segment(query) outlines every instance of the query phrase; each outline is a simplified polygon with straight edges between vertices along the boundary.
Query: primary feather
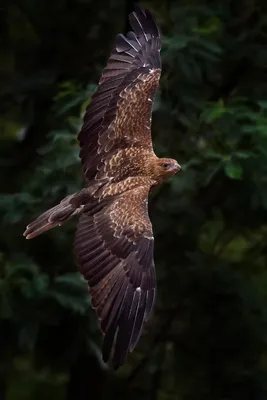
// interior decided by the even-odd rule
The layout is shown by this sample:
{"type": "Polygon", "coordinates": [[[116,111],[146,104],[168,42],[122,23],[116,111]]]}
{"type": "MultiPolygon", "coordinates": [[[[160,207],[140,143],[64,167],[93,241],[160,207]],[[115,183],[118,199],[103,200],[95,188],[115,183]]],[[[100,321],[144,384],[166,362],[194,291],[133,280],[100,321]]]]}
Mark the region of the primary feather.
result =
{"type": "Polygon", "coordinates": [[[81,273],[88,282],[92,305],[98,316],[104,336],[103,359],[107,362],[111,357],[114,368],[118,367],[126,361],[129,352],[135,348],[141,334],[144,322],[148,320],[154,304],[156,289],[156,281],[153,257],[154,239],[147,206],[149,191],[177,172],[180,168],[176,161],[171,159],[158,159],[153,150],[151,136],[151,123],[152,105],[159,82],[161,71],[160,51],[161,45],[161,37],[158,27],[149,12],[136,7],[135,11],[130,15],[130,22],[133,30],[126,35],[118,35],[106,67],[100,79],[98,87],[85,113],[83,126],[78,136],[81,149],[80,154],[83,171],[88,185],[81,191],[62,200],[60,204],[47,211],[26,227],[24,235],[29,239],[66,221],[76,214],[80,214],[74,245],[76,257],[81,273]]]}

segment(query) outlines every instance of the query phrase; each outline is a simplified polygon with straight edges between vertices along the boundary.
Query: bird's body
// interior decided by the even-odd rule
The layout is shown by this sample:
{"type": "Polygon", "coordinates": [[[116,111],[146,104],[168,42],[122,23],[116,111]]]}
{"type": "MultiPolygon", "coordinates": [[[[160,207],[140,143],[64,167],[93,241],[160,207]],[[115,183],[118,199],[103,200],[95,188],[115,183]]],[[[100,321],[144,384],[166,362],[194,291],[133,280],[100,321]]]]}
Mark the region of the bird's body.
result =
{"type": "Polygon", "coordinates": [[[92,305],[96,310],[104,337],[103,358],[106,362],[110,357],[113,349],[112,361],[115,368],[124,363],[129,352],[133,350],[139,339],[144,322],[149,318],[155,299],[156,282],[153,258],[154,241],[151,223],[148,214],[148,195],[152,189],[177,172],[180,168],[176,161],[168,158],[158,158],[153,151],[151,136],[151,125],[152,105],[159,82],[161,70],[160,54],[161,38],[159,30],[150,13],[137,8],[129,17],[134,32],[117,36],[116,43],[100,80],[99,85],[85,114],[83,126],[78,136],[81,148],[80,155],[84,174],[87,182],[86,187],[79,192],[65,198],[57,205],[43,214],[28,226],[24,234],[29,239],[65,222],[75,215],[80,215],[75,240],[75,252],[81,273],[88,282],[92,305]]]}

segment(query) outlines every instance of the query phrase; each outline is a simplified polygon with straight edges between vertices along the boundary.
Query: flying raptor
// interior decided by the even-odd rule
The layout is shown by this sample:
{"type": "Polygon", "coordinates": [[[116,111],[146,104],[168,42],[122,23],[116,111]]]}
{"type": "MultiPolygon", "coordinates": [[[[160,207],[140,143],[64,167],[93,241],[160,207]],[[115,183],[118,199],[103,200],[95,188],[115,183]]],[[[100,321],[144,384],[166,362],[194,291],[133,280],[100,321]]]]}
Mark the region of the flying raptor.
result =
{"type": "Polygon", "coordinates": [[[82,167],[87,185],[80,191],[63,199],[59,204],[44,213],[27,226],[24,236],[29,240],[50,229],[63,224],[75,215],[80,215],[74,243],[75,254],[81,273],[88,283],[92,306],[96,311],[104,335],[103,350],[103,359],[106,363],[111,358],[113,367],[117,368],[125,362],[129,353],[134,349],[140,337],[144,323],[148,320],[154,304],[156,291],[156,281],[153,254],[154,241],[152,228],[148,213],[148,196],[151,190],[181,169],[177,161],[169,158],[158,158],[153,151],[151,135],[151,123],[152,107],[161,74],[161,62],[160,58],[161,36],[159,29],[151,14],[146,10],[136,7],[129,17],[132,30],[125,35],[117,35],[113,49],[100,79],[98,87],[85,113],[82,129],[78,135],[82,167]]]}

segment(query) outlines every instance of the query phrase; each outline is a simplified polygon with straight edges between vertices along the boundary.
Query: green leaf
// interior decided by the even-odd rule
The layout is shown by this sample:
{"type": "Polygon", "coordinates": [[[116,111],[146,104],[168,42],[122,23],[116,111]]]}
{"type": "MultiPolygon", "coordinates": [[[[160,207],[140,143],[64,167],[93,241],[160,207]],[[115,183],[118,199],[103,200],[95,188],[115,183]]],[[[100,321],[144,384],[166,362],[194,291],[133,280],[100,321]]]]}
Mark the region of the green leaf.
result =
{"type": "Polygon", "coordinates": [[[210,123],[221,118],[224,114],[233,112],[229,109],[229,108],[225,106],[222,100],[219,100],[218,102],[205,109],[202,115],[202,120],[203,118],[205,122],[210,123]]]}
{"type": "Polygon", "coordinates": [[[237,156],[235,157],[242,159],[247,159],[254,156],[254,153],[245,151],[237,151],[233,153],[233,156],[237,156]]]}
{"type": "Polygon", "coordinates": [[[204,24],[198,27],[193,29],[196,32],[201,34],[202,35],[210,35],[215,32],[218,31],[221,25],[221,21],[216,17],[210,17],[212,18],[208,18],[204,23],[204,24]]]}
{"type": "Polygon", "coordinates": [[[224,170],[227,176],[232,179],[241,179],[243,175],[243,170],[240,164],[232,160],[230,160],[225,164],[224,169],[224,170]]]}
{"type": "Polygon", "coordinates": [[[267,109],[267,101],[266,100],[262,100],[257,102],[259,106],[263,108],[263,109],[267,109]]]}

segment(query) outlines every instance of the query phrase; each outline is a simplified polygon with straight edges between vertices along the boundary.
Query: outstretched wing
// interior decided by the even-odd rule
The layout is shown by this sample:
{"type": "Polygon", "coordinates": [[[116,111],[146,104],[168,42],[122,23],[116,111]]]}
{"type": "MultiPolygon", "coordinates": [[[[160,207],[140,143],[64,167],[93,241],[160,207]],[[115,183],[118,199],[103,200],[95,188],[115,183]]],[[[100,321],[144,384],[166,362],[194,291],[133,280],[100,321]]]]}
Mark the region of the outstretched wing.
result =
{"type": "Polygon", "coordinates": [[[152,152],[151,132],[151,117],[153,100],[158,86],[161,70],[160,50],[161,46],[161,37],[158,27],[149,12],[136,7],[136,11],[131,14],[129,18],[133,30],[126,35],[119,34],[116,38],[115,46],[101,77],[98,88],[93,96],[85,114],[83,126],[78,136],[81,148],[80,155],[85,176],[89,180],[93,180],[98,172],[97,179],[101,179],[102,168],[104,178],[113,176],[112,166],[115,165],[110,156],[114,154],[114,160],[122,149],[133,146],[141,146],[152,152]],[[105,164],[107,153],[109,154],[109,166],[105,164]]]}
{"type": "MultiPolygon", "coordinates": [[[[155,272],[153,258],[153,251],[154,241],[147,209],[147,202],[149,187],[139,187],[127,191],[104,205],[102,209],[93,215],[88,211],[80,217],[75,240],[75,251],[81,272],[89,284],[92,306],[96,309],[97,315],[101,323],[101,328],[104,335],[103,358],[105,362],[109,359],[113,348],[112,360],[115,369],[124,363],[129,352],[133,350],[137,343],[141,333],[144,321],[148,319],[154,302],[156,287],[155,272]]],[[[100,202],[98,209],[102,207],[100,202]]]]}

